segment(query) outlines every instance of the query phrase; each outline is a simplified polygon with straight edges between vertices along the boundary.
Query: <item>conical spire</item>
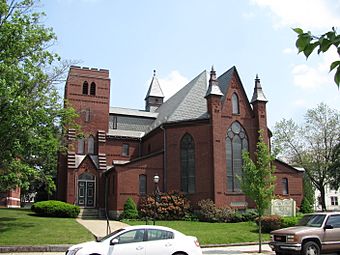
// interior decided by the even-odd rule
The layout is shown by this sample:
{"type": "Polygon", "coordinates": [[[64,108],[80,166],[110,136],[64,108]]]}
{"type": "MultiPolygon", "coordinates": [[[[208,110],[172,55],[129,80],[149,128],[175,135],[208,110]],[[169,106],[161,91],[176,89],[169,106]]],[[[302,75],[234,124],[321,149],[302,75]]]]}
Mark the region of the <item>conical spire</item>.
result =
{"type": "Polygon", "coordinates": [[[216,77],[216,73],[214,69],[214,66],[212,66],[210,73],[209,86],[206,95],[206,97],[210,95],[224,96],[223,95],[223,93],[222,93],[218,84],[218,81],[216,77]]]}
{"type": "Polygon", "coordinates": [[[259,77],[258,78],[258,74],[257,73],[255,80],[255,85],[253,95],[251,101],[251,103],[254,103],[256,101],[268,102],[268,101],[265,96],[263,92],[259,77]]]}
{"type": "Polygon", "coordinates": [[[156,111],[159,106],[163,104],[164,95],[161,88],[157,78],[156,75],[156,70],[153,71],[153,75],[147,94],[145,98],[145,110],[148,111],[152,112],[156,111]]]}
{"type": "Polygon", "coordinates": [[[153,70],[153,76],[148,90],[147,94],[145,98],[145,100],[149,97],[155,97],[164,98],[164,95],[161,88],[157,78],[156,75],[156,70],[153,70]]]}

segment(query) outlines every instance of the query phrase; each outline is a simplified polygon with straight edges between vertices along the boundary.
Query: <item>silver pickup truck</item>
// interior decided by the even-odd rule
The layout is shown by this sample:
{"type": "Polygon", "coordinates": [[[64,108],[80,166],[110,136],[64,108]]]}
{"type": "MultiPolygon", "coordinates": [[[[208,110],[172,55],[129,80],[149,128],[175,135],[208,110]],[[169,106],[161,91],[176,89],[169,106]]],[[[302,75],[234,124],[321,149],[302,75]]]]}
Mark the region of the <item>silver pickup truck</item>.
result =
{"type": "Polygon", "coordinates": [[[306,214],[296,226],[277,230],[271,232],[271,241],[269,245],[273,251],[275,251],[276,255],[291,254],[314,255],[318,255],[321,253],[329,253],[336,252],[340,255],[340,212],[324,212],[320,213],[306,214]]]}

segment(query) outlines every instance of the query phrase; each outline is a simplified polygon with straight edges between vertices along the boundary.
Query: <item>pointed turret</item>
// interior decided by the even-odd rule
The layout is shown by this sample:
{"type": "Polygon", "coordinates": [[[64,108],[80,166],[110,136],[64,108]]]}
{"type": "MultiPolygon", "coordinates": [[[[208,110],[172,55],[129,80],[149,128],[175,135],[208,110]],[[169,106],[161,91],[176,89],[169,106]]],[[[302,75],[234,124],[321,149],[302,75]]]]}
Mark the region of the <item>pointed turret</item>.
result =
{"type": "Polygon", "coordinates": [[[146,102],[145,106],[145,110],[151,112],[152,112],[156,111],[159,106],[163,104],[164,95],[161,88],[157,78],[156,75],[156,70],[154,70],[154,73],[150,84],[149,89],[145,98],[145,102],[146,102]]]}
{"type": "Polygon", "coordinates": [[[255,85],[253,95],[251,101],[252,104],[256,101],[268,102],[268,101],[265,96],[262,89],[259,77],[256,75],[255,81],[255,85]]]}
{"type": "Polygon", "coordinates": [[[256,74],[254,91],[251,103],[253,106],[253,110],[255,119],[255,123],[254,123],[257,130],[263,130],[264,140],[269,146],[269,137],[268,133],[267,122],[266,105],[268,101],[265,96],[263,92],[259,77],[256,74]]]}
{"type": "Polygon", "coordinates": [[[214,68],[212,66],[210,73],[209,86],[205,97],[207,101],[207,111],[209,115],[210,123],[210,134],[211,138],[209,140],[211,141],[210,146],[206,148],[209,149],[212,156],[212,162],[211,169],[213,169],[214,189],[214,202],[218,204],[222,204],[223,203],[221,195],[218,195],[223,188],[225,184],[222,184],[220,176],[225,175],[225,169],[221,163],[225,160],[225,156],[223,152],[223,144],[221,141],[221,135],[223,131],[222,124],[222,105],[221,98],[225,95],[221,92],[214,68]]]}
{"type": "Polygon", "coordinates": [[[223,96],[223,93],[222,93],[218,84],[218,81],[216,77],[216,73],[213,66],[212,67],[210,73],[209,86],[205,97],[207,97],[211,95],[219,96],[223,96]]]}

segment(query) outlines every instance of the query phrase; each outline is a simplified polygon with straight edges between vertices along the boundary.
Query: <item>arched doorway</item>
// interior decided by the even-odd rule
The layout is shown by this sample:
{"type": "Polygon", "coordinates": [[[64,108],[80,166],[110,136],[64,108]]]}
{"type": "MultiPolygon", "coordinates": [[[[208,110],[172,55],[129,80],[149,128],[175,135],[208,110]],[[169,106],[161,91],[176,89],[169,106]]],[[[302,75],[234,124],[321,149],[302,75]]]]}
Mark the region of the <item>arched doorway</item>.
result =
{"type": "Polygon", "coordinates": [[[78,193],[77,197],[78,205],[82,207],[90,207],[90,208],[95,206],[95,176],[91,174],[87,173],[83,173],[83,174],[79,176],[78,181],[78,186],[77,184],[78,189],[78,193]]]}

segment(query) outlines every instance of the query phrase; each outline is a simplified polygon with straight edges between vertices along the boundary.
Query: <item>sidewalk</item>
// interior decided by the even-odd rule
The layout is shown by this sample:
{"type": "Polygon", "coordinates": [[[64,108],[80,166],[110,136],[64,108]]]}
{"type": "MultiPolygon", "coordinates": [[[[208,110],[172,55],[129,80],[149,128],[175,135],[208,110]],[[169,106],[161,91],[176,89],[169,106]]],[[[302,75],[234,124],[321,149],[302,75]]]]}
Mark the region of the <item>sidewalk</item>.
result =
{"type": "Polygon", "coordinates": [[[110,220],[109,222],[109,226],[110,228],[108,232],[107,220],[86,220],[78,218],[77,217],[77,222],[84,226],[86,228],[96,237],[103,237],[112,232],[118,229],[129,225],[118,221],[114,221],[110,220]]]}

